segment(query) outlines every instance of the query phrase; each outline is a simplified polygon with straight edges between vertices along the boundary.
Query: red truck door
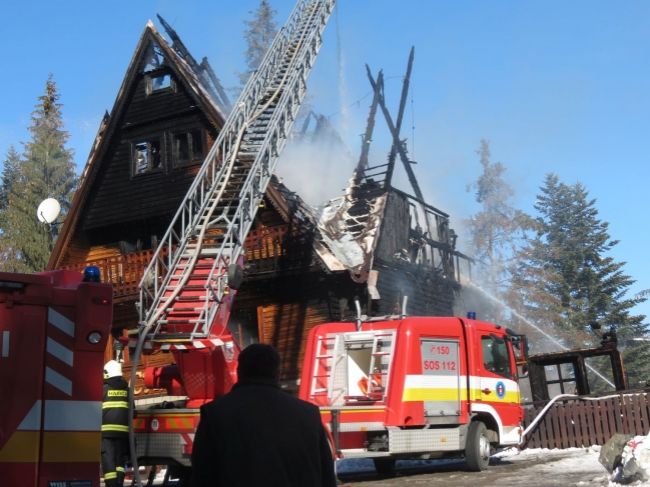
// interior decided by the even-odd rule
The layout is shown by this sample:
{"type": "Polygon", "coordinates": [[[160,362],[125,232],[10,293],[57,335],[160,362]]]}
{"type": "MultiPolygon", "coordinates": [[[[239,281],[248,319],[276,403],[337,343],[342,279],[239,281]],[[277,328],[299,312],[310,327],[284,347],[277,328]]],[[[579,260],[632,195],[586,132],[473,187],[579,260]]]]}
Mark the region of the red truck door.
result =
{"type": "Polygon", "coordinates": [[[500,443],[505,444],[516,444],[519,440],[519,429],[522,418],[522,409],[520,403],[520,392],[517,380],[517,371],[511,344],[502,330],[495,330],[494,326],[477,323],[475,329],[476,333],[474,350],[476,357],[475,365],[479,375],[472,380],[478,387],[478,391],[473,387],[477,401],[473,406],[473,410],[482,410],[486,412],[496,412],[500,424],[500,443]]]}

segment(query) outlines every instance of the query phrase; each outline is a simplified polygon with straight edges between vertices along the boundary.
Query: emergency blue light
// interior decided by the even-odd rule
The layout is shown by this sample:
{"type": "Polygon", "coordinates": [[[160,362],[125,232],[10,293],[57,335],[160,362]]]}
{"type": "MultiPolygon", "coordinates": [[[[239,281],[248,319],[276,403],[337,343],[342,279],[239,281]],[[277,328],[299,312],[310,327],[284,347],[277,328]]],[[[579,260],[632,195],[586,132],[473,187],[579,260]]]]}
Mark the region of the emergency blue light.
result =
{"type": "Polygon", "coordinates": [[[100,282],[100,269],[96,266],[89,266],[84,269],[83,274],[83,282],[100,282]]]}
{"type": "Polygon", "coordinates": [[[475,320],[477,316],[475,311],[468,311],[467,314],[467,319],[470,319],[475,320]]]}

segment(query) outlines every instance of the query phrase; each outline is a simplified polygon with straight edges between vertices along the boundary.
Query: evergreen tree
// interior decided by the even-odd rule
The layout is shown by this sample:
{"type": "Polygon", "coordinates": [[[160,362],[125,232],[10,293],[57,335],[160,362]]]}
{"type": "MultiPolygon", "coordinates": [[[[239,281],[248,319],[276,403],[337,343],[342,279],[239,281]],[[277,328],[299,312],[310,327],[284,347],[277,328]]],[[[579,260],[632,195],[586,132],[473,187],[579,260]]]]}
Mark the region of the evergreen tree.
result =
{"type": "Polygon", "coordinates": [[[240,82],[242,86],[247,82],[252,72],[256,70],[260,64],[268,48],[271,44],[277,31],[277,27],[274,18],[276,12],[270,5],[268,0],[261,0],[258,9],[254,12],[248,12],[254,17],[250,20],[244,20],[246,27],[244,35],[247,44],[247,48],[244,52],[245,59],[247,67],[247,71],[239,74],[240,82]]]}
{"type": "Polygon", "coordinates": [[[4,228],[2,221],[3,216],[8,204],[8,197],[14,182],[18,179],[20,171],[20,165],[21,161],[19,153],[16,150],[14,146],[10,146],[4,161],[2,174],[0,177],[0,229],[4,228]]]}
{"type": "Polygon", "coordinates": [[[650,352],[646,343],[631,341],[635,338],[646,338],[648,334],[647,325],[643,324],[644,316],[631,314],[633,307],[643,301],[642,297],[627,298],[626,293],[634,281],[623,272],[624,262],[617,262],[608,254],[618,242],[609,238],[608,223],[599,219],[594,199],[589,199],[587,191],[582,184],[568,185],[561,183],[556,175],[550,174],[546,178],[535,205],[538,214],[536,235],[527,242],[522,251],[522,259],[513,280],[513,295],[518,295],[528,317],[549,330],[559,331],[561,335],[577,338],[579,343],[566,343],[570,346],[588,346],[594,335],[590,331],[590,323],[598,323],[605,329],[616,327],[621,343],[628,346],[625,354],[631,385],[650,378],[650,352]]]}
{"type": "Polygon", "coordinates": [[[10,146],[3,167],[0,183],[1,183],[0,190],[0,264],[2,269],[7,270],[15,270],[6,263],[15,261],[15,250],[6,242],[5,233],[9,195],[14,184],[20,176],[20,169],[21,159],[19,153],[16,151],[14,146],[10,146]]]}
{"type": "Polygon", "coordinates": [[[4,270],[24,272],[40,271],[45,268],[53,245],[55,236],[48,226],[38,221],[36,211],[39,204],[43,199],[50,197],[57,199],[62,206],[62,216],[68,211],[76,181],[72,151],[64,147],[69,137],[64,128],[56,85],[51,74],[46,83],[44,94],[38,98],[38,102],[32,114],[32,122],[30,128],[31,140],[25,144],[24,159],[15,175],[7,177],[13,178],[9,187],[2,185],[6,193],[6,207],[3,213],[3,249],[10,249],[3,264],[4,270]]]}
{"type": "MultiPolygon", "coordinates": [[[[502,298],[509,288],[509,271],[515,251],[515,247],[529,219],[525,214],[513,207],[511,201],[514,191],[504,178],[506,168],[499,162],[492,162],[489,143],[487,140],[481,140],[479,149],[476,151],[480,158],[482,172],[477,181],[467,188],[475,190],[475,199],[481,209],[467,221],[470,234],[471,253],[477,263],[474,278],[485,291],[496,298],[502,298]]],[[[501,322],[503,318],[503,308],[483,304],[481,313],[486,319],[501,322]]]]}

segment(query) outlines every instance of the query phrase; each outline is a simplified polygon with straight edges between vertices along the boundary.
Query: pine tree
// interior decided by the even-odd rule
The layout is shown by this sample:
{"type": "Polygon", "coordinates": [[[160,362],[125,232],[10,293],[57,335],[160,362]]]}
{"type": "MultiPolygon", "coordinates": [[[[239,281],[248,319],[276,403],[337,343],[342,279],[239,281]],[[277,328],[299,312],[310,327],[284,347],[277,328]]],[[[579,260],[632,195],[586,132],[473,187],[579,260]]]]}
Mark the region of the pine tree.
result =
{"type": "MultiPolygon", "coordinates": [[[[467,188],[475,190],[475,199],[481,209],[468,220],[471,248],[471,253],[477,263],[473,275],[478,284],[487,292],[496,298],[501,298],[507,293],[509,286],[509,272],[517,244],[530,218],[513,207],[511,201],[515,191],[504,179],[506,168],[501,162],[491,162],[490,146],[488,140],[481,140],[479,149],[476,151],[480,158],[482,172],[475,183],[467,188]]],[[[483,317],[489,320],[500,322],[504,319],[502,307],[490,306],[490,303],[483,303],[481,313],[483,317]]]]}
{"type": "Polygon", "coordinates": [[[18,179],[20,172],[20,167],[21,161],[20,156],[13,145],[10,146],[3,164],[3,169],[2,174],[0,177],[0,229],[4,228],[2,221],[3,216],[8,204],[8,197],[14,182],[18,179]]]}
{"type": "Polygon", "coordinates": [[[38,221],[36,211],[39,204],[43,199],[50,197],[57,199],[62,206],[62,219],[69,207],[76,181],[72,151],[65,147],[69,135],[64,129],[56,84],[50,75],[46,83],[44,94],[38,98],[38,102],[32,114],[32,122],[29,128],[31,140],[25,144],[24,158],[9,188],[2,186],[6,193],[6,208],[3,213],[3,249],[10,249],[3,264],[3,270],[23,272],[41,271],[45,268],[54,242],[55,234],[48,226],[38,221]]]}
{"type": "Polygon", "coordinates": [[[605,329],[616,327],[621,343],[627,347],[625,354],[631,385],[650,378],[650,350],[645,342],[632,342],[634,338],[648,337],[647,325],[643,324],[645,316],[631,314],[633,307],[643,301],[642,297],[626,298],[626,293],[634,282],[623,270],[625,262],[617,262],[608,254],[619,242],[610,238],[607,223],[599,219],[594,199],[589,199],[588,192],[582,184],[568,185],[561,183],[556,175],[550,174],[546,178],[535,205],[539,216],[536,220],[537,233],[522,250],[522,259],[513,280],[514,294],[519,295],[527,316],[548,330],[577,339],[579,343],[567,343],[568,347],[593,345],[594,336],[590,329],[591,323],[598,323],[605,329]]]}
{"type": "Polygon", "coordinates": [[[247,44],[247,48],[244,52],[245,59],[247,67],[247,71],[239,74],[240,82],[242,86],[246,83],[252,72],[258,68],[268,48],[271,44],[277,31],[277,27],[274,18],[276,12],[270,5],[268,0],[261,0],[258,9],[254,12],[248,12],[254,17],[250,20],[245,20],[246,29],[244,35],[247,44]]]}
{"type": "Polygon", "coordinates": [[[1,177],[0,196],[0,264],[4,270],[14,270],[13,266],[8,266],[7,263],[14,262],[16,258],[14,249],[8,244],[5,233],[9,195],[15,182],[19,179],[21,159],[14,146],[10,146],[4,163],[1,177]]]}

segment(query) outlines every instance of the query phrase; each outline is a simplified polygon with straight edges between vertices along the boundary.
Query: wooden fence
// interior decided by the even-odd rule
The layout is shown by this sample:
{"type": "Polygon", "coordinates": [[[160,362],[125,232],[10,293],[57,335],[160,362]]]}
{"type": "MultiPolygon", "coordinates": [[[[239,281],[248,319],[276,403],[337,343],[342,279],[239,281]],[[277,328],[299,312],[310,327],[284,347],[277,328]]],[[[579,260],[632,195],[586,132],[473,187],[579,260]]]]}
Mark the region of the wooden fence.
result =
{"type": "MultiPolygon", "coordinates": [[[[616,433],[639,435],[647,435],[650,430],[650,394],[645,392],[621,394],[613,398],[597,400],[571,400],[557,403],[552,406],[528,438],[524,446],[528,448],[538,447],[543,448],[559,448],[582,447],[594,445],[602,445],[616,433]]],[[[526,408],[524,422],[526,426],[531,423],[544,406],[526,408]]]]}

